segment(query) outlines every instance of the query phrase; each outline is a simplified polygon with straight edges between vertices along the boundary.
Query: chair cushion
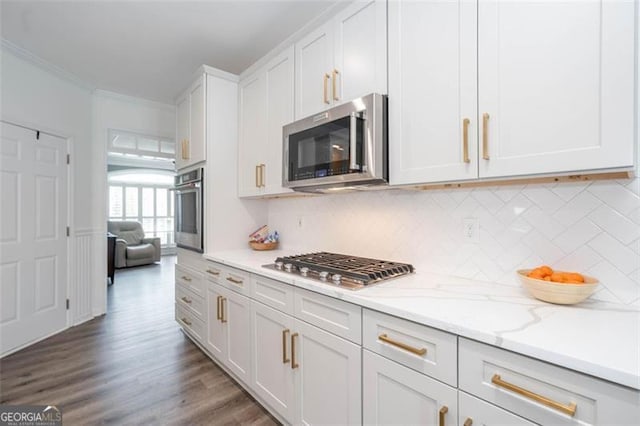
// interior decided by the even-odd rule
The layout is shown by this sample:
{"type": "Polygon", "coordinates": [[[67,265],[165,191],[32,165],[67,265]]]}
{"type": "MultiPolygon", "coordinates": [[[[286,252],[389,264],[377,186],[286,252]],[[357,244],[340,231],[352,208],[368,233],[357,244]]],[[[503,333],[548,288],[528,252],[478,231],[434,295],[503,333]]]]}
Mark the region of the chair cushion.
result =
{"type": "Polygon", "coordinates": [[[139,245],[144,237],[144,233],[141,228],[133,230],[121,231],[118,234],[118,238],[124,239],[128,245],[139,245]]]}
{"type": "Polygon", "coordinates": [[[126,251],[127,253],[127,258],[133,260],[138,259],[142,259],[153,258],[155,254],[155,248],[152,244],[146,243],[142,244],[133,246],[128,246],[126,251]]]}

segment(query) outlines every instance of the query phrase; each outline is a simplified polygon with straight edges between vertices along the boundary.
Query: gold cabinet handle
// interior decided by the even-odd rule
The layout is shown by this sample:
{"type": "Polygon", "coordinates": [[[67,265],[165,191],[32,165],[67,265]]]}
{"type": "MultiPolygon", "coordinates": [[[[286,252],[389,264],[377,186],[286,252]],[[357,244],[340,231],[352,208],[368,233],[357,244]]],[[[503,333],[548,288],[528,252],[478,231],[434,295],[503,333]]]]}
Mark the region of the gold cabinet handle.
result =
{"type": "Polygon", "coordinates": [[[185,303],[190,304],[192,303],[192,300],[190,300],[185,296],[184,296],[180,299],[183,300],[185,303]]]}
{"type": "Polygon", "coordinates": [[[503,380],[499,374],[494,374],[491,380],[492,383],[499,387],[504,388],[520,395],[535,401],[569,415],[574,416],[576,411],[577,405],[576,403],[570,403],[567,405],[562,404],[543,396],[535,393],[503,380]]]}
{"type": "Polygon", "coordinates": [[[206,272],[210,274],[215,276],[219,276],[220,274],[220,272],[219,271],[215,271],[210,269],[207,269],[206,272]]]}
{"type": "Polygon", "coordinates": [[[243,280],[238,280],[231,277],[227,277],[226,280],[231,282],[235,284],[242,284],[243,282],[243,280]]]}
{"type": "Polygon", "coordinates": [[[222,296],[217,296],[217,310],[216,314],[217,316],[217,320],[221,320],[221,302],[222,296]]]}
{"type": "Polygon", "coordinates": [[[290,362],[290,358],[287,358],[286,348],[287,336],[290,331],[289,329],[286,329],[282,331],[282,360],[283,364],[290,362]]]}
{"type": "Polygon", "coordinates": [[[472,426],[473,422],[473,419],[469,417],[464,421],[463,426],[472,426]]]}
{"type": "Polygon", "coordinates": [[[255,185],[258,189],[260,187],[259,180],[259,175],[260,165],[256,165],[255,168],[255,185]]]}
{"type": "Polygon", "coordinates": [[[446,415],[448,411],[448,407],[446,406],[442,406],[439,411],[439,426],[445,426],[445,415],[446,415]]]}
{"type": "Polygon", "coordinates": [[[469,152],[468,128],[470,123],[470,121],[468,118],[464,118],[463,121],[463,162],[466,163],[470,163],[469,152]]]}
{"type": "Polygon", "coordinates": [[[188,326],[190,326],[193,324],[186,318],[184,317],[180,320],[188,326]]]}
{"type": "Polygon", "coordinates": [[[221,309],[220,310],[220,317],[221,323],[227,323],[227,320],[225,316],[224,302],[228,300],[227,299],[223,297],[221,297],[220,304],[221,309]]]}
{"type": "Polygon", "coordinates": [[[181,147],[182,159],[189,159],[189,140],[187,139],[185,139],[181,141],[181,147]]]}
{"type": "Polygon", "coordinates": [[[259,165],[260,175],[260,187],[265,187],[265,170],[266,166],[265,164],[261,164],[259,165]]]}
{"type": "Polygon", "coordinates": [[[329,74],[325,73],[323,77],[323,100],[325,104],[329,104],[331,102],[328,98],[328,81],[331,77],[329,74]]]}
{"type": "Polygon", "coordinates": [[[183,275],[181,278],[182,279],[185,281],[190,282],[192,281],[192,279],[188,277],[183,275]]]}
{"type": "Polygon", "coordinates": [[[339,73],[340,72],[336,69],[335,68],[332,72],[332,88],[333,100],[337,101],[340,99],[337,95],[337,77],[339,73]]]}
{"type": "Polygon", "coordinates": [[[428,352],[426,348],[420,348],[420,349],[413,347],[401,342],[399,342],[388,337],[387,334],[382,334],[378,336],[379,340],[407,351],[420,356],[424,355],[428,352]]]}
{"type": "Polygon", "coordinates": [[[291,369],[295,369],[299,367],[299,365],[296,361],[295,357],[296,353],[295,338],[299,336],[299,334],[294,332],[291,336],[291,369]]]}
{"type": "Polygon", "coordinates": [[[488,146],[488,125],[489,119],[490,117],[488,113],[484,113],[483,116],[483,133],[482,140],[483,148],[483,152],[482,156],[484,160],[488,160],[490,159],[488,146]]]}

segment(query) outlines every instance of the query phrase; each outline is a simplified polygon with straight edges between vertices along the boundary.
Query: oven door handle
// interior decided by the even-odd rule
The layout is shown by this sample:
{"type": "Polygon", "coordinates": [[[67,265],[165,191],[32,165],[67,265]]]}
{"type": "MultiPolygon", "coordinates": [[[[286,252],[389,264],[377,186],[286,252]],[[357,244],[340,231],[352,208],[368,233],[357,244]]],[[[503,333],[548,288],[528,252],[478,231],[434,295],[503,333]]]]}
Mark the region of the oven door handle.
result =
{"type": "Polygon", "coordinates": [[[349,151],[350,161],[349,166],[350,170],[360,170],[360,166],[357,162],[357,127],[356,129],[358,117],[354,111],[350,115],[350,132],[349,145],[350,143],[349,151]]]}

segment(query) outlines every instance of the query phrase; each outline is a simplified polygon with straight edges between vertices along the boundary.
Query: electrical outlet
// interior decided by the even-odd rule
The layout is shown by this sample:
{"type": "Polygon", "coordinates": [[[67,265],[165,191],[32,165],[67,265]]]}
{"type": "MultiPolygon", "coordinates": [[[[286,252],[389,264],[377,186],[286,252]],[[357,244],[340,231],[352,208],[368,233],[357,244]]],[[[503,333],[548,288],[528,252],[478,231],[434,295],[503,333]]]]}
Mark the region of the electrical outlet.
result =
{"type": "Polygon", "coordinates": [[[463,241],[471,243],[479,243],[479,218],[465,218],[463,221],[463,241]]]}

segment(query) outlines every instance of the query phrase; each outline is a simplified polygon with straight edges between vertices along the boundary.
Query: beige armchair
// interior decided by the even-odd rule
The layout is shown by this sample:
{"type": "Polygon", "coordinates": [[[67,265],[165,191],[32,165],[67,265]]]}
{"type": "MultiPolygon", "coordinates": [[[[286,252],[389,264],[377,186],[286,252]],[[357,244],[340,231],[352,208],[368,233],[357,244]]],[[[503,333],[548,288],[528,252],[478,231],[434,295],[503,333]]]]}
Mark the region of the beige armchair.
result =
{"type": "Polygon", "coordinates": [[[156,237],[152,238],[145,238],[142,226],[138,221],[108,221],[108,231],[117,236],[115,248],[115,267],[120,268],[150,264],[155,262],[160,261],[161,251],[161,247],[160,238],[156,237]]]}

